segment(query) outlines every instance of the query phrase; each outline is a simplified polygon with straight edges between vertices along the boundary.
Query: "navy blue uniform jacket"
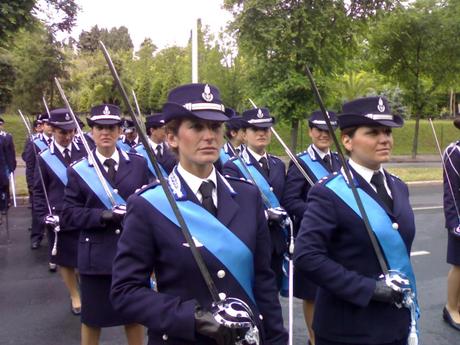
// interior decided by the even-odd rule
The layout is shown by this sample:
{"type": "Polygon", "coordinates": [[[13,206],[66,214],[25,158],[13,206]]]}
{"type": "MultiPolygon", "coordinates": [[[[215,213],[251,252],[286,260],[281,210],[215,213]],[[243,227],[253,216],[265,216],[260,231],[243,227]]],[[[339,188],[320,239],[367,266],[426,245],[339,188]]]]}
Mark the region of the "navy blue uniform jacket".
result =
{"type": "MultiPolygon", "coordinates": [[[[67,169],[68,183],[65,189],[65,193],[61,220],[63,227],[80,229],[80,241],[78,251],[78,267],[81,274],[111,275],[112,271],[112,262],[115,255],[117,243],[121,229],[102,223],[101,218],[102,211],[107,209],[88,185],[92,181],[84,181],[71,166],[67,169]]],[[[139,188],[148,183],[148,170],[147,163],[143,157],[137,154],[125,153],[119,150],[120,160],[116,175],[115,183],[112,187],[118,190],[119,195],[125,200],[139,188]]],[[[108,181],[108,176],[102,165],[98,162],[103,175],[108,181]]]]}
{"type": "MultiPolygon", "coordinates": [[[[55,173],[44,160],[40,155],[39,158],[39,164],[48,195],[48,197],[53,214],[60,216],[62,209],[64,194],[64,188],[65,186],[55,173]]],[[[43,225],[44,219],[49,213],[39,174],[38,166],[36,165],[34,175],[33,196],[34,208],[34,212],[36,216],[43,225]]],[[[78,146],[72,141],[71,160],[76,162],[87,155],[83,147],[78,146]]],[[[68,166],[65,162],[61,152],[57,149],[53,143],[48,149],[54,155],[66,166],[68,166]]],[[[66,230],[62,226],[62,230],[66,230]]]]}
{"type": "MultiPolygon", "coordinates": [[[[269,185],[273,188],[273,192],[281,204],[285,183],[285,177],[286,171],[285,164],[278,158],[267,153],[269,170],[269,176],[267,176],[256,159],[247,151],[251,162],[267,181],[269,185]]],[[[280,255],[286,251],[286,242],[283,233],[279,227],[275,226],[270,228],[271,237],[273,249],[273,252],[280,255]]],[[[235,157],[225,163],[223,167],[223,175],[239,178],[245,178],[245,177],[238,167],[232,162],[236,159],[235,157]]]]}
{"type": "MultiPolygon", "coordinates": [[[[321,183],[317,183],[310,191],[307,202],[308,206],[303,218],[295,246],[294,263],[297,269],[305,274],[320,287],[316,299],[313,327],[318,336],[332,341],[355,344],[385,344],[404,338],[408,335],[410,322],[409,310],[385,303],[371,301],[377,279],[382,273],[362,219],[332,191],[321,183]]],[[[414,215],[409,202],[408,187],[400,180],[386,172],[386,178],[391,191],[394,204],[393,210],[388,210],[371,186],[359,175],[352,170],[359,186],[384,207],[392,221],[399,225],[399,231],[409,253],[415,233],[414,215]]],[[[333,178],[333,174],[327,178],[333,178]]]]}
{"type": "MultiPolygon", "coordinates": [[[[36,157],[35,152],[33,147],[34,143],[29,139],[26,143],[22,154],[22,158],[26,165],[26,180],[29,191],[33,191],[34,179],[34,174],[36,161],[36,157]]],[[[41,134],[36,134],[38,135],[34,135],[34,139],[40,137],[43,142],[44,142],[47,147],[49,145],[41,134]]],[[[36,150],[37,154],[42,150],[36,146],[36,150]]]]}
{"type": "MultiPolygon", "coordinates": [[[[289,214],[294,224],[295,230],[297,232],[304,213],[307,207],[307,196],[311,187],[296,165],[291,161],[287,173],[283,196],[282,203],[286,210],[289,214]]],[[[338,157],[336,153],[331,152],[332,171],[328,168],[315,150],[311,148],[312,149],[316,159],[329,173],[339,170],[341,166],[338,157]]],[[[312,172],[300,157],[305,154],[309,154],[308,150],[302,153],[297,155],[297,160],[314,183],[318,180],[312,172]]]]}
{"type": "Polygon", "coordinates": [[[168,174],[170,174],[177,163],[177,156],[172,151],[166,143],[163,143],[163,153],[160,158],[157,154],[158,161],[163,167],[168,174]]]}
{"type": "MultiPolygon", "coordinates": [[[[117,255],[114,261],[112,284],[112,301],[115,308],[131,319],[149,328],[149,344],[216,344],[211,339],[195,335],[194,312],[196,304],[207,310],[211,307],[212,299],[195,261],[180,229],[169,220],[141,196],[136,194],[129,198],[124,230],[119,241],[117,255]],[[154,270],[159,293],[152,291],[149,286],[149,276],[154,270]]],[[[261,199],[253,185],[243,181],[228,180],[236,194],[232,195],[223,177],[218,174],[217,192],[218,198],[217,219],[244,242],[253,253],[255,275],[253,289],[257,306],[252,304],[244,291],[227,270],[204,246],[198,247],[214,281],[219,292],[223,292],[229,297],[239,298],[247,302],[253,311],[265,344],[287,344],[287,334],[283,327],[283,321],[273,273],[270,268],[269,237],[261,199]],[[217,275],[222,269],[226,274],[217,275]]],[[[185,187],[186,198],[200,205],[198,200],[180,176],[182,186],[185,187]]],[[[219,240],[218,233],[215,241],[219,240]]]]}
{"type": "Polygon", "coordinates": [[[444,191],[444,211],[446,228],[456,228],[459,224],[459,216],[456,207],[459,208],[460,194],[460,150],[459,142],[454,142],[447,147],[443,157],[445,165],[444,176],[444,183],[443,187],[444,191]],[[449,180],[452,188],[452,191],[449,186],[449,180]]]}

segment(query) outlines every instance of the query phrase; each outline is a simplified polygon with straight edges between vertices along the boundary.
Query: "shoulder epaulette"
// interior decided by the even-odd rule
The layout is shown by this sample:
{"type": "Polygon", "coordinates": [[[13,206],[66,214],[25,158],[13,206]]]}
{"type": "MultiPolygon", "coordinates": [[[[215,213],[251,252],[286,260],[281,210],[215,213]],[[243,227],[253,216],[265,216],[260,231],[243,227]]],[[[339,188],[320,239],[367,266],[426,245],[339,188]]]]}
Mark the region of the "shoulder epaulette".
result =
{"type": "Polygon", "coordinates": [[[297,157],[301,157],[308,153],[306,150],[304,151],[303,151],[297,154],[297,157]]]}
{"type": "Polygon", "coordinates": [[[144,158],[145,157],[141,156],[143,155],[137,152],[133,152],[129,151],[130,152],[125,152],[129,155],[136,156],[144,158]]]}
{"type": "Polygon", "coordinates": [[[230,181],[236,181],[251,184],[249,185],[253,185],[252,181],[242,177],[241,178],[235,177],[228,175],[224,175],[225,178],[230,181]]]}
{"type": "Polygon", "coordinates": [[[83,160],[87,160],[87,157],[83,157],[75,161],[70,164],[71,167],[83,161],[83,160]]]}
{"type": "Polygon", "coordinates": [[[140,189],[136,190],[135,194],[140,195],[145,192],[151,189],[153,189],[161,185],[159,180],[154,180],[154,181],[147,185],[142,186],[140,189]]]}
{"type": "Polygon", "coordinates": [[[334,172],[322,178],[317,181],[317,183],[324,184],[332,180],[338,176],[339,174],[338,172],[334,172]]]}

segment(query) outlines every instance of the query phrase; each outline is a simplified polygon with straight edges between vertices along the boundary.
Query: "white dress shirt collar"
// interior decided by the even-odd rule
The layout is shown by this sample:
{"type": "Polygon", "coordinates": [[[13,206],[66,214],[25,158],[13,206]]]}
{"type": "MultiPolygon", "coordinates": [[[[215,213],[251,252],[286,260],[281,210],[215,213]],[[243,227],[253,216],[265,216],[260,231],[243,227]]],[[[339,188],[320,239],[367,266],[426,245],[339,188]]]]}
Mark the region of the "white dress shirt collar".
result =
{"type": "Polygon", "coordinates": [[[64,150],[67,149],[68,149],[69,153],[70,156],[72,149],[72,143],[71,143],[66,147],[63,146],[57,143],[59,142],[55,141],[54,142],[53,141],[54,145],[57,149],[58,149],[60,153],[64,156],[64,150]]]}
{"type": "Polygon", "coordinates": [[[105,160],[110,158],[114,160],[116,162],[115,169],[117,170],[119,165],[120,157],[118,150],[116,148],[115,150],[111,157],[106,157],[101,154],[98,151],[96,147],[95,153],[97,158],[103,166],[106,171],[108,171],[108,167],[104,165],[105,160]]]}
{"type": "Polygon", "coordinates": [[[329,148],[326,153],[325,152],[321,150],[313,144],[311,144],[312,147],[314,151],[318,154],[322,161],[326,155],[327,155],[331,156],[329,148]]]}
{"type": "Polygon", "coordinates": [[[214,187],[212,194],[213,201],[215,206],[217,207],[217,177],[216,170],[213,165],[212,170],[210,174],[207,178],[203,179],[194,175],[183,168],[182,164],[178,162],[177,170],[187,184],[191,190],[197,197],[200,202],[202,201],[202,197],[201,193],[199,189],[203,181],[213,181],[215,189],[214,187]]]}
{"type": "Polygon", "coordinates": [[[373,191],[376,191],[376,187],[371,183],[371,180],[374,174],[375,173],[380,171],[383,174],[384,178],[384,184],[387,191],[391,198],[392,194],[387,182],[386,177],[384,170],[382,166],[377,170],[370,169],[359,164],[354,161],[350,158],[348,162],[353,169],[375,190],[373,191]]]}
{"type": "Polygon", "coordinates": [[[259,154],[252,150],[248,147],[247,148],[247,149],[252,156],[259,162],[262,157],[265,157],[267,160],[268,163],[268,156],[266,152],[262,155],[259,154]]]}

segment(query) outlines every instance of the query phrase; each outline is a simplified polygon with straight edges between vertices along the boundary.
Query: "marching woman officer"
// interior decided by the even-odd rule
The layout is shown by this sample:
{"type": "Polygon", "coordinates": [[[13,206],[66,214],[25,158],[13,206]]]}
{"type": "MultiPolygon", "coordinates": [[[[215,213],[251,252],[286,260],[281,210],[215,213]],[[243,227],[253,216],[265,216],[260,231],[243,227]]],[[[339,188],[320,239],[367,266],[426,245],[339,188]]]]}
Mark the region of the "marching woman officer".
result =
{"type": "MultiPolygon", "coordinates": [[[[460,200],[460,194],[459,190],[460,186],[460,153],[459,149],[460,145],[460,140],[451,144],[446,148],[443,158],[445,167],[444,174],[444,211],[448,236],[447,263],[452,265],[448,275],[447,284],[447,302],[443,310],[443,318],[450,326],[460,332],[460,222],[459,206],[460,200]]],[[[460,129],[460,118],[457,117],[454,121],[454,125],[460,129]]]]}
{"type": "MultiPolygon", "coordinates": [[[[280,202],[282,197],[285,183],[285,174],[286,170],[285,165],[279,158],[267,153],[266,150],[271,141],[271,134],[270,127],[274,125],[275,121],[274,117],[270,116],[269,110],[265,108],[258,108],[245,111],[242,115],[246,125],[242,127],[245,133],[246,146],[241,155],[241,156],[255,181],[259,187],[261,187],[266,197],[271,203],[270,207],[274,208],[280,206],[280,202]],[[265,190],[262,186],[266,186],[265,190]]],[[[283,275],[282,269],[283,255],[286,251],[286,240],[281,227],[276,221],[271,221],[271,213],[268,211],[270,233],[272,246],[271,251],[271,266],[276,276],[278,288],[281,288],[283,275]]],[[[246,177],[244,173],[245,169],[239,166],[239,159],[233,158],[225,163],[223,170],[224,175],[240,178],[246,177]]]]}
{"type": "Polygon", "coordinates": [[[392,276],[387,281],[380,279],[382,270],[350,188],[343,173],[334,173],[313,186],[308,195],[308,206],[303,218],[296,243],[294,258],[296,268],[319,286],[316,298],[313,325],[317,345],[373,344],[406,345],[411,324],[411,314],[408,308],[398,308],[396,303],[401,303],[404,295],[395,285],[395,278],[407,286],[409,278],[411,290],[415,293],[415,284],[409,256],[411,246],[415,233],[414,214],[409,203],[408,188],[403,182],[383,169],[381,164],[389,160],[393,144],[392,127],[402,127],[403,119],[397,115],[392,115],[386,100],[377,96],[355,100],[343,105],[343,114],[338,117],[342,142],[350,157],[348,163],[370,221],[372,229],[381,248],[389,268],[400,270],[399,278],[392,276]]]}
{"type": "Polygon", "coordinates": [[[232,158],[235,154],[239,154],[242,150],[245,142],[244,137],[244,132],[243,128],[246,124],[241,116],[234,116],[225,123],[225,137],[229,140],[225,143],[220,151],[220,161],[223,166],[230,158],[232,158]],[[231,144],[236,151],[235,153],[230,145],[231,144]]]}
{"type": "MultiPolygon", "coordinates": [[[[312,142],[305,152],[297,155],[297,160],[314,183],[333,172],[340,170],[340,164],[337,153],[329,151],[332,144],[332,139],[329,132],[321,111],[314,111],[308,120],[309,128],[309,135],[312,142]]],[[[291,162],[287,174],[282,203],[294,223],[294,233],[297,234],[304,213],[307,207],[307,196],[311,186],[296,165],[291,162]]],[[[294,296],[303,300],[303,306],[304,316],[310,337],[310,343],[314,345],[314,336],[312,326],[314,307],[314,301],[317,289],[315,285],[294,269],[294,296]]],[[[335,130],[337,127],[337,119],[335,113],[329,111],[332,126],[335,130]]]]}
{"type": "MultiPolygon", "coordinates": [[[[202,256],[221,298],[237,298],[248,304],[255,316],[254,321],[260,332],[261,343],[272,344],[287,344],[287,336],[285,332],[273,274],[269,266],[269,238],[261,199],[256,188],[246,181],[225,178],[219,174],[213,164],[219,157],[219,151],[223,143],[223,123],[233,111],[223,106],[217,87],[201,84],[191,84],[181,86],[171,91],[163,108],[167,125],[167,139],[173,150],[178,154],[179,162],[167,179],[178,206],[187,216],[187,223],[197,248],[202,256]]],[[[169,204],[160,185],[156,183],[129,198],[124,230],[119,242],[113,269],[112,300],[114,307],[124,314],[149,328],[149,344],[235,344],[231,330],[217,323],[210,311],[213,301],[188,245],[179,227],[175,225],[176,217],[168,212],[169,204]],[[151,290],[148,281],[153,270],[156,277],[158,292],[151,290]]]]}
{"type": "Polygon", "coordinates": [[[61,226],[60,221],[62,209],[62,201],[64,197],[64,189],[67,183],[67,177],[66,170],[72,163],[83,158],[86,154],[83,148],[77,145],[73,140],[76,127],[69,114],[68,108],[60,108],[51,111],[49,121],[54,139],[49,148],[41,152],[38,159],[39,165],[36,164],[33,191],[33,202],[35,215],[47,229],[49,262],[53,262],[59,266],[59,271],[70,295],[71,301],[71,312],[75,315],[79,315],[81,310],[80,295],[78,289],[77,258],[79,229],[61,226]],[[52,213],[50,215],[48,206],[41,181],[40,170],[42,175],[52,213]],[[57,225],[61,227],[56,239],[54,230],[57,225]]]}
{"type": "Polygon", "coordinates": [[[82,345],[98,344],[101,328],[124,325],[129,345],[143,344],[143,327],[134,323],[133,319],[124,317],[113,309],[109,299],[110,288],[112,277],[112,262],[115,255],[117,244],[122,228],[122,222],[125,211],[125,201],[135,190],[148,183],[148,170],[146,160],[137,154],[124,152],[115,146],[121,131],[120,109],[116,106],[107,103],[91,108],[91,116],[88,123],[92,129],[92,135],[97,148],[93,152],[94,156],[110,191],[118,205],[113,207],[94,169],[85,158],[67,170],[68,182],[66,187],[62,214],[63,226],[80,229],[80,238],[78,252],[78,267],[81,278],[81,291],[82,307],[81,312],[82,332],[82,345]]]}

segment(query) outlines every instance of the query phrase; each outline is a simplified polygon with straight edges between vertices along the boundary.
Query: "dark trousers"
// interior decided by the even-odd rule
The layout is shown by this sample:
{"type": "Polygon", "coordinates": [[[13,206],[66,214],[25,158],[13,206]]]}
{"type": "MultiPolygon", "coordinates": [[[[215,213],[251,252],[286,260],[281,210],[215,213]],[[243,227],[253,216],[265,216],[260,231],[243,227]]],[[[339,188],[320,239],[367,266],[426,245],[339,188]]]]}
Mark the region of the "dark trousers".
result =
{"type": "MultiPolygon", "coordinates": [[[[40,220],[36,217],[34,210],[33,199],[29,199],[33,201],[31,202],[32,210],[32,219],[31,232],[30,236],[31,238],[31,242],[40,241],[43,239],[44,231],[44,226],[40,220]]],[[[31,192],[30,195],[32,196],[31,192]]]]}

